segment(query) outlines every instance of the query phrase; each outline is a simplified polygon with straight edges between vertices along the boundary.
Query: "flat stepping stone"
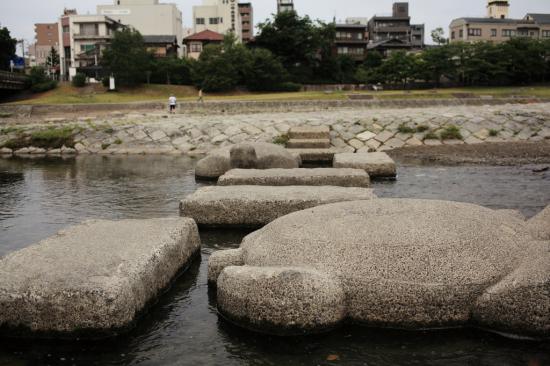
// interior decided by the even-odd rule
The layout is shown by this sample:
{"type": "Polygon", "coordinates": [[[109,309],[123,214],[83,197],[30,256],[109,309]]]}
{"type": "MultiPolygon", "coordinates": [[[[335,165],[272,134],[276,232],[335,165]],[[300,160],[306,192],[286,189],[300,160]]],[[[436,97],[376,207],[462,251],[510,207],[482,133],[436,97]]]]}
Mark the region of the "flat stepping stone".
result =
{"type": "Polygon", "coordinates": [[[338,168],[345,168],[362,169],[366,171],[371,178],[395,178],[397,174],[395,161],[385,153],[381,152],[375,152],[371,153],[343,153],[334,155],[333,167],[338,168]]]}
{"type": "Polygon", "coordinates": [[[330,128],[327,126],[306,126],[302,127],[294,127],[289,130],[289,139],[330,139],[330,128]]]}
{"type": "Polygon", "coordinates": [[[270,169],[266,170],[244,169],[235,169],[228,172],[218,179],[218,185],[222,186],[245,185],[276,186],[330,186],[353,187],[370,187],[370,180],[369,176],[365,171],[360,169],[334,168],[327,168],[305,169],[300,168],[298,169],[270,169]]]}
{"type": "Polygon", "coordinates": [[[291,139],[286,144],[287,148],[296,149],[323,149],[330,148],[331,144],[330,139],[291,139]]]}
{"type": "Polygon", "coordinates": [[[329,163],[333,162],[335,154],[342,153],[342,150],[335,148],[330,148],[326,149],[287,149],[287,151],[293,155],[300,157],[302,163],[329,163]]]}
{"type": "Polygon", "coordinates": [[[184,199],[180,204],[180,209],[183,216],[192,218],[200,225],[210,227],[261,227],[278,218],[293,212],[329,203],[373,199],[377,197],[370,188],[351,188],[327,186],[287,186],[283,187],[265,186],[248,186],[214,186],[201,188],[184,199]]]}
{"type": "Polygon", "coordinates": [[[12,253],[0,260],[0,329],[11,336],[28,335],[34,336],[91,337],[112,336],[128,328],[152,301],[166,289],[178,273],[188,266],[201,247],[196,224],[191,219],[179,218],[113,221],[90,221],[68,228],[37,244],[12,253]]]}

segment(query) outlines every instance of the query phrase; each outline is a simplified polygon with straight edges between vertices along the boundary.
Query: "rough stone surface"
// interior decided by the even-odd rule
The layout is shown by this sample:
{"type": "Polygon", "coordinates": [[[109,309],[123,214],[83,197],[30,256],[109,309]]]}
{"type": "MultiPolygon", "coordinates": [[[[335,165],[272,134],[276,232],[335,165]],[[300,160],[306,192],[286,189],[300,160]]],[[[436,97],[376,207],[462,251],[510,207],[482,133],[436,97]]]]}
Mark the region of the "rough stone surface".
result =
{"type": "Polygon", "coordinates": [[[375,152],[371,153],[360,153],[352,154],[354,153],[335,154],[333,165],[336,168],[344,168],[363,169],[368,173],[370,177],[388,177],[392,178],[396,176],[396,164],[386,153],[380,152],[375,152]]]}
{"type": "Polygon", "coordinates": [[[367,200],[376,198],[371,188],[352,188],[325,186],[287,186],[283,187],[263,186],[216,186],[201,188],[181,201],[180,208],[182,216],[193,218],[199,225],[208,226],[234,226],[255,227],[262,226],[280,217],[293,212],[329,203],[357,200],[367,200]]]}
{"type": "Polygon", "coordinates": [[[243,185],[282,186],[331,186],[354,187],[370,187],[370,181],[369,176],[364,170],[356,169],[317,168],[315,169],[302,169],[272,169],[262,170],[240,169],[231,170],[219,178],[218,185],[222,186],[243,185]]]}
{"type": "Polygon", "coordinates": [[[534,217],[528,222],[528,227],[532,234],[536,239],[543,240],[550,240],[550,204],[544,210],[534,217]]]}
{"type": "Polygon", "coordinates": [[[330,130],[328,126],[301,126],[297,127],[294,127],[289,130],[289,137],[292,139],[326,139],[330,138],[329,134],[330,130]]]}
{"type": "Polygon", "coordinates": [[[268,333],[284,332],[296,326],[306,332],[332,327],[335,319],[345,319],[374,326],[398,328],[428,328],[462,326],[474,324],[497,331],[542,338],[550,336],[549,294],[550,278],[550,242],[534,241],[525,221],[507,212],[497,211],[470,204],[430,200],[392,199],[377,199],[367,201],[345,202],[316,207],[282,217],[245,238],[238,250],[216,252],[210,259],[216,264],[209,273],[209,282],[218,287],[218,306],[223,315],[238,324],[268,333]],[[344,317],[339,311],[326,313],[325,304],[331,304],[332,309],[344,309],[344,317]],[[310,291],[314,288],[325,288],[316,298],[310,291]],[[292,294],[292,301],[285,301],[288,293],[292,294]],[[266,311],[258,310],[259,302],[266,311]],[[309,281],[319,281],[317,287],[309,281]],[[319,322],[309,320],[319,316],[319,322]],[[305,287],[304,296],[298,293],[305,287]]]}
{"type": "Polygon", "coordinates": [[[17,330],[32,331],[36,335],[61,335],[81,337],[112,334],[128,327],[153,299],[164,290],[178,273],[188,265],[201,246],[196,224],[192,220],[183,218],[169,218],[167,219],[108,221],[91,221],[63,230],[56,235],[37,244],[10,254],[0,260],[0,328],[9,332],[13,336],[17,330]]]}
{"type": "Polygon", "coordinates": [[[243,148],[249,149],[253,146],[257,159],[255,163],[246,165],[254,165],[255,168],[260,169],[282,168],[287,169],[299,167],[299,161],[284,148],[278,145],[263,143],[248,143],[243,146],[229,146],[215,151],[211,153],[206,157],[198,162],[195,173],[197,177],[215,179],[222,175],[231,169],[231,150],[239,151],[243,148]]]}

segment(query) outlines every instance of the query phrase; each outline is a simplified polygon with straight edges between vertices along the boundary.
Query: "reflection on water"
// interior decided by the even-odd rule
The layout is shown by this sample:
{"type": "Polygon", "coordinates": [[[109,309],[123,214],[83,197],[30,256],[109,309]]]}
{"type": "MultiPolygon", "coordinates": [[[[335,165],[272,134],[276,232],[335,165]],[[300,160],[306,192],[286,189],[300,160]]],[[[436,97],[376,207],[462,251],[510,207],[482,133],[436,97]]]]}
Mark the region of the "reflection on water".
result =
{"type": "MultiPolygon", "coordinates": [[[[246,232],[225,230],[200,232],[203,243],[202,256],[188,272],[181,276],[170,291],[143,317],[129,334],[111,340],[91,342],[0,340],[0,365],[137,365],[327,365],[331,364],[368,365],[550,365],[550,344],[513,341],[480,331],[460,330],[433,332],[399,332],[348,326],[328,334],[301,338],[281,338],[256,335],[220,320],[217,315],[215,297],[207,289],[206,268],[208,258],[213,251],[237,247],[246,232]],[[336,356],[340,361],[327,362],[328,355],[336,356]]],[[[197,189],[193,176],[194,161],[183,157],[82,157],[65,160],[58,159],[38,160],[0,159],[0,256],[54,234],[60,228],[87,218],[145,218],[178,215],[178,200],[197,189]]],[[[380,196],[437,198],[473,202],[496,208],[515,208],[530,216],[550,202],[550,173],[534,174],[529,167],[446,167],[409,166],[400,168],[400,180],[395,183],[377,183],[374,188],[380,196]]]]}

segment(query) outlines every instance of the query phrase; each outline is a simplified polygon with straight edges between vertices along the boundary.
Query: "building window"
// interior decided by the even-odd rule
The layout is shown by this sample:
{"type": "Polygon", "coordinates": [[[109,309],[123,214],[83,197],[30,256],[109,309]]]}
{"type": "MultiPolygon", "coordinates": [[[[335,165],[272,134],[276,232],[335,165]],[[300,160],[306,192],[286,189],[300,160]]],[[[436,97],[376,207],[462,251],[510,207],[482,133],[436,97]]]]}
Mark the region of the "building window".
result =
{"type": "Polygon", "coordinates": [[[497,37],[497,29],[491,29],[491,37],[497,37]]]}
{"type": "Polygon", "coordinates": [[[503,29],[502,32],[502,36],[505,37],[512,37],[516,35],[516,30],[510,29],[503,29]]]}
{"type": "Polygon", "coordinates": [[[546,38],[550,38],[550,30],[543,30],[542,33],[542,37],[546,38]]]}
{"type": "Polygon", "coordinates": [[[211,25],[215,25],[219,24],[219,18],[209,18],[209,24],[211,25]]]}
{"type": "Polygon", "coordinates": [[[81,52],[88,52],[95,49],[95,45],[94,44],[90,44],[86,45],[87,44],[82,44],[81,47],[81,52]]]}
{"type": "Polygon", "coordinates": [[[70,31],[70,27],[68,26],[63,26],[63,33],[69,33],[70,31]]]}
{"type": "Polygon", "coordinates": [[[451,39],[455,39],[455,31],[452,31],[451,34],[451,39]]]}
{"type": "Polygon", "coordinates": [[[204,25],[205,23],[205,18],[196,18],[196,24],[199,25],[204,25]]]}
{"type": "Polygon", "coordinates": [[[203,48],[201,43],[192,43],[190,46],[190,52],[195,53],[201,53],[203,48]]]}
{"type": "Polygon", "coordinates": [[[469,28],[468,31],[468,35],[471,36],[481,37],[482,33],[482,30],[477,28],[469,28]]]}
{"type": "Polygon", "coordinates": [[[459,33],[459,38],[461,38],[462,39],[464,34],[463,30],[460,30],[459,33]]]}

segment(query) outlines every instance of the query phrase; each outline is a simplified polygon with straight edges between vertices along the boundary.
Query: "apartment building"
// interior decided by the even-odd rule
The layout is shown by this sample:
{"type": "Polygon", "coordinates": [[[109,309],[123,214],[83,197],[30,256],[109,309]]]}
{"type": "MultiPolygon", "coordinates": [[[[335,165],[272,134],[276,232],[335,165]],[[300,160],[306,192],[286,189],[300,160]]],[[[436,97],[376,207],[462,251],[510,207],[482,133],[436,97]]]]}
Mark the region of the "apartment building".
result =
{"type": "Polygon", "coordinates": [[[238,6],[241,19],[242,23],[242,39],[243,43],[249,43],[254,36],[254,23],[253,8],[252,3],[239,3],[238,6]]]}
{"type": "Polygon", "coordinates": [[[452,21],[450,25],[450,42],[470,42],[489,41],[497,43],[505,42],[514,37],[527,37],[535,39],[550,39],[550,14],[528,13],[523,19],[512,19],[508,18],[510,1],[495,1],[489,0],[487,7],[487,16],[483,18],[459,18],[452,21]]]}
{"type": "Polygon", "coordinates": [[[409,4],[406,2],[398,2],[393,4],[393,10],[391,15],[376,15],[369,20],[368,27],[369,43],[367,47],[368,50],[376,50],[386,55],[394,50],[407,50],[407,51],[424,48],[425,28],[424,24],[411,24],[411,18],[409,15],[409,4]]]}
{"type": "Polygon", "coordinates": [[[243,41],[243,36],[242,29],[243,23],[241,18],[241,14],[239,10],[239,5],[237,0],[203,0],[202,5],[193,7],[194,35],[204,31],[209,30],[223,35],[231,32],[235,34],[239,41],[243,41]]]}
{"type": "Polygon", "coordinates": [[[78,71],[98,79],[101,77],[101,71],[100,60],[102,53],[112,38],[115,31],[125,26],[113,19],[103,15],[78,15],[75,10],[65,10],[65,11],[59,22],[59,35],[61,76],[66,80],[72,80],[78,71]]]}
{"type": "Polygon", "coordinates": [[[277,13],[280,13],[288,11],[294,11],[294,5],[293,0],[277,0],[277,13]]]}
{"type": "Polygon", "coordinates": [[[354,24],[346,22],[346,24],[335,24],[336,31],[336,35],[333,48],[333,53],[336,55],[346,55],[358,62],[363,62],[366,56],[368,41],[367,25],[363,24],[354,24]]]}
{"type": "Polygon", "coordinates": [[[30,66],[44,66],[51,51],[52,47],[59,53],[59,34],[58,23],[39,23],[35,25],[35,43],[30,45],[28,49],[30,60],[30,66]]]}
{"type": "MultiPolygon", "coordinates": [[[[97,15],[106,16],[122,24],[131,26],[137,30],[144,36],[161,36],[165,37],[172,36],[176,36],[179,44],[183,43],[183,37],[182,14],[175,3],[160,3],[159,0],[113,0],[113,4],[109,5],[97,5],[97,15]]],[[[181,48],[177,50],[181,57],[183,52],[181,48]]]]}

